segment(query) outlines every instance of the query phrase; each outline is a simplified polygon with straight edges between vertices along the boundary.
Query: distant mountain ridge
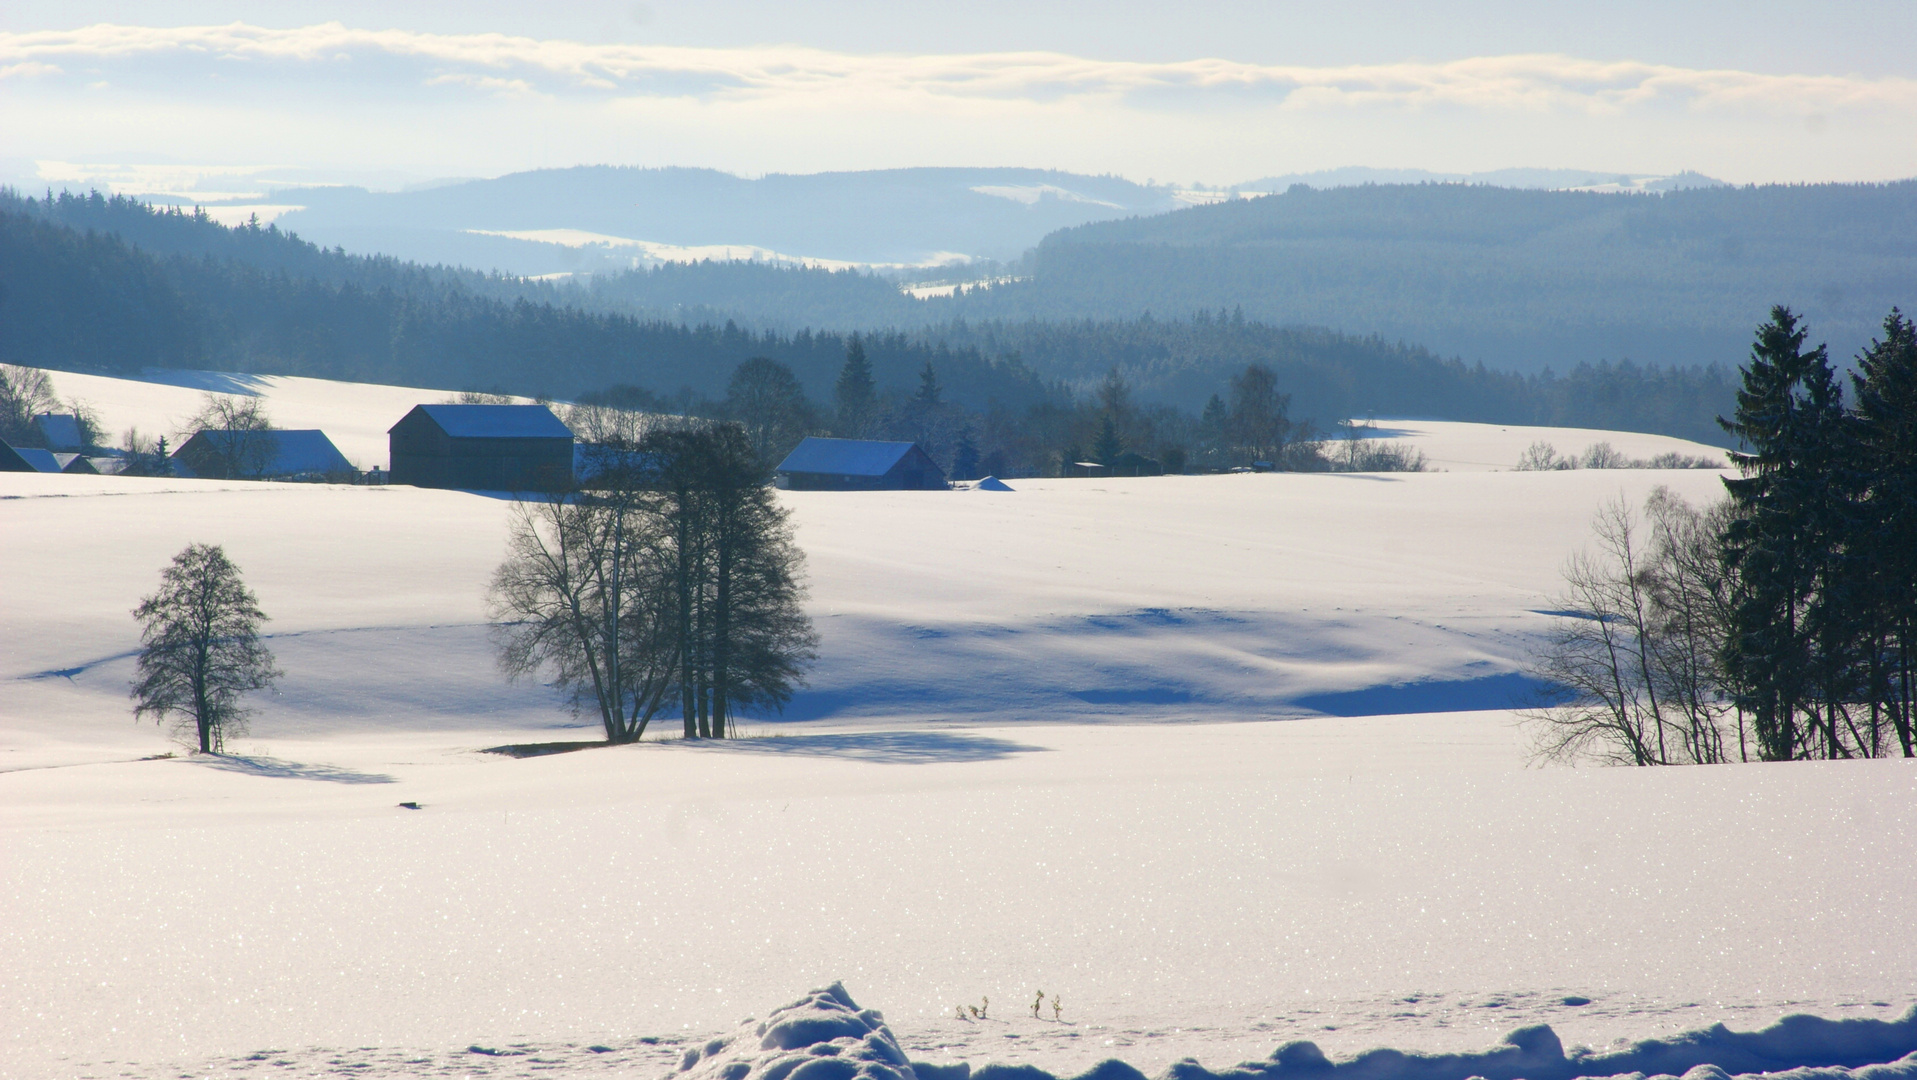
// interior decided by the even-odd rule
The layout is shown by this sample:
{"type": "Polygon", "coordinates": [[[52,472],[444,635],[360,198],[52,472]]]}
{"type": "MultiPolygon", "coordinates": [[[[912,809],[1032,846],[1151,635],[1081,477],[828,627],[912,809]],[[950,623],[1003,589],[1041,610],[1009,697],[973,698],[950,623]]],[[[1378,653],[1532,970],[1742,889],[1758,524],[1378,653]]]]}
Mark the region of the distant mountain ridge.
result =
{"type": "Polygon", "coordinates": [[[527,172],[400,192],[371,192],[357,188],[284,188],[273,193],[273,203],[298,205],[275,222],[324,247],[525,275],[621,270],[656,262],[650,248],[757,249],[759,257],[858,265],[914,265],[973,259],[1014,260],[1052,231],[1092,221],[1174,209],[1180,205],[1171,191],[1112,177],[1018,168],[925,168],[808,174],[771,174],[752,180],[712,169],[584,166],[527,172]]]}
{"type": "Polygon", "coordinates": [[[0,189],[0,363],[121,374],[153,367],[301,375],[402,385],[568,396],[624,384],[622,401],[650,407],[720,398],[739,363],[757,355],[789,366],[814,402],[829,403],[849,345],[847,330],[743,328],[699,300],[834,307],[849,321],[877,301],[905,306],[922,318],[909,332],[864,329],[864,347],[881,393],[899,400],[920,391],[929,365],[947,404],[983,412],[983,431],[1035,461],[1078,397],[1117,370],[1142,407],[1159,416],[1167,406],[1196,410],[1250,363],[1270,366],[1293,401],[1293,416],[1322,421],[1372,413],[1653,431],[1709,440],[1731,397],[1727,369],[1584,365],[1555,378],[1497,372],[1375,337],[1268,325],[1230,314],[1041,322],[952,318],[1000,290],[937,301],[912,300],[875,275],[740,263],[670,266],[627,277],[629,311],[594,310],[582,301],[619,301],[572,288],[322,249],[272,226],[226,227],[202,215],[161,211],[131,199],[63,196],[41,201],[0,189]],[[675,297],[670,313],[637,302],[675,297]]]}
{"type": "Polygon", "coordinates": [[[1728,186],[1725,182],[1690,170],[1668,175],[1557,168],[1509,168],[1469,173],[1442,172],[1420,169],[1391,169],[1364,167],[1348,167],[1302,173],[1283,174],[1232,186],[1232,190],[1244,192],[1283,192],[1296,183],[1319,189],[1367,185],[1388,185],[1434,183],[1457,183],[1528,190],[1592,190],[1653,193],[1728,186]]]}
{"type": "Polygon", "coordinates": [[[1175,213],[1085,224],[1050,235],[1021,267],[1021,282],[963,298],[957,313],[969,319],[1133,318],[1147,311],[1175,316],[1201,309],[1241,309],[1246,317],[1278,325],[1309,325],[1420,343],[1437,353],[1522,372],[1627,359],[1666,365],[1739,364],[1747,355],[1752,329],[1780,302],[1807,316],[1812,334],[1846,359],[1867,343],[1893,305],[1917,306],[1917,180],[1891,183],[1692,188],[1658,195],[1515,189],[1455,183],[1290,189],[1283,194],[1221,202],[1175,213]]]}

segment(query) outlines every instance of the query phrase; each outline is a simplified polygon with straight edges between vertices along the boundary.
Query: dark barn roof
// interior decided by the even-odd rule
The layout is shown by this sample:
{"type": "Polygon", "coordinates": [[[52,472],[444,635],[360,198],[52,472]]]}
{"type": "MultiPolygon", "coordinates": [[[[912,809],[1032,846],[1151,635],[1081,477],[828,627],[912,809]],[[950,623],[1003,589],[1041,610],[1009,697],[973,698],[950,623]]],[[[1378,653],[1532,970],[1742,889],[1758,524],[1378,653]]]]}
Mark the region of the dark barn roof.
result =
{"type": "Polygon", "coordinates": [[[4,442],[0,442],[0,472],[29,472],[38,471],[10,445],[4,442]]]}
{"type": "Polygon", "coordinates": [[[807,437],[777,466],[777,471],[783,473],[795,472],[877,477],[883,476],[914,448],[915,443],[807,437]]]}
{"type": "Polygon", "coordinates": [[[425,414],[451,438],[552,438],[573,439],[573,433],[545,405],[484,405],[439,404],[417,406],[412,412],[425,414]]]}

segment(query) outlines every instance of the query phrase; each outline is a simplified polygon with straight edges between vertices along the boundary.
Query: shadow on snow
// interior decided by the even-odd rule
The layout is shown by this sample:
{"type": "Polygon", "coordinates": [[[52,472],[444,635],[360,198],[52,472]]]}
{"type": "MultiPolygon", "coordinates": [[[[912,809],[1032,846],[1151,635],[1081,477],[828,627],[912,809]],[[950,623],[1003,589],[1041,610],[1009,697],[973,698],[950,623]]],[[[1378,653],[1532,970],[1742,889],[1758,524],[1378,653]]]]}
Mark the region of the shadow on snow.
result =
{"type": "Polygon", "coordinates": [[[216,755],[196,755],[188,760],[206,767],[250,776],[319,781],[348,784],[383,784],[396,782],[396,778],[385,774],[361,772],[336,766],[290,762],[262,756],[216,755]]]}
{"type": "Polygon", "coordinates": [[[957,732],[928,731],[924,732],[885,731],[832,734],[802,734],[675,742],[670,745],[706,751],[828,757],[888,764],[964,763],[1002,760],[1020,753],[1041,751],[1045,748],[993,737],[957,732]]]}
{"type": "Polygon", "coordinates": [[[1295,699],[1296,705],[1333,716],[1348,717],[1446,712],[1483,711],[1523,707],[1536,702],[1552,685],[1521,673],[1513,672],[1467,679],[1442,681],[1425,681],[1306,696],[1295,699]]]}

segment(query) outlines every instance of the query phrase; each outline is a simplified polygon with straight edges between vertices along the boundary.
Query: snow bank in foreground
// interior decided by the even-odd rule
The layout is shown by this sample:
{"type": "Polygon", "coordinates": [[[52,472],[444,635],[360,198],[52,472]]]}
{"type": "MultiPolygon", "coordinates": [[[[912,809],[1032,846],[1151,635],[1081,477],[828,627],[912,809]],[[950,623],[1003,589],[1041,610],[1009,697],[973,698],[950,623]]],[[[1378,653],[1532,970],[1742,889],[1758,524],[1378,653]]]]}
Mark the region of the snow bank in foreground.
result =
{"type": "MultiPolygon", "coordinates": [[[[1917,1079],[1917,1006],[1896,1022],[1867,1019],[1832,1020],[1794,1014],[1759,1032],[1734,1033],[1721,1024],[1666,1039],[1647,1040],[1608,1055],[1579,1048],[1567,1055],[1554,1031],[1545,1024],[1514,1030],[1501,1045],[1479,1053],[1429,1054],[1377,1049],[1334,1063],[1312,1042],[1294,1041],[1281,1046],[1266,1060],[1246,1063],[1215,1073],[1188,1059],[1172,1064],[1160,1080],[1571,1080],[1606,1077],[1682,1077],[1686,1080],[1868,1080],[1917,1079]]],[[[909,1062],[878,1011],[860,1009],[837,982],[769,1015],[764,1021],[747,1020],[735,1033],[685,1051],[677,1080],[1059,1080],[1053,1074],[1032,1065],[937,1065],[909,1062]]],[[[1140,1071],[1113,1058],[1071,1080],[1145,1080],[1140,1071]]]]}

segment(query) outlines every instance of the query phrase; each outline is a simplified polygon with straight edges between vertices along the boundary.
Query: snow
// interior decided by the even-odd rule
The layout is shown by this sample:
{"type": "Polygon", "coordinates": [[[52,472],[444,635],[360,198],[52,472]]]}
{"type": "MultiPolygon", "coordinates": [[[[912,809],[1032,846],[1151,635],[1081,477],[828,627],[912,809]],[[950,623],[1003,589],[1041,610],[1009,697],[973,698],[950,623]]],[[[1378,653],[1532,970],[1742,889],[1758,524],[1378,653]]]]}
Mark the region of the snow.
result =
{"type": "Polygon", "coordinates": [[[634,249],[644,260],[654,263],[694,263],[706,261],[745,261],[764,262],[838,271],[860,269],[916,269],[968,263],[973,257],[958,252],[933,251],[913,263],[870,263],[797,255],[749,244],[679,245],[570,228],[519,230],[492,230],[469,228],[463,232],[575,248],[593,247],[634,249]]]}
{"type": "Polygon", "coordinates": [[[1025,185],[975,185],[969,189],[975,193],[1014,201],[1029,206],[1035,206],[1043,199],[1049,198],[1067,202],[1080,203],[1118,210],[1126,209],[1120,204],[1095,198],[1053,184],[1029,184],[1025,185]]]}
{"type": "Polygon", "coordinates": [[[1513,469],[1528,446],[1540,441],[1552,444],[1561,456],[1577,457],[1594,444],[1608,443],[1629,459],[1647,460],[1666,453],[1724,461],[1724,449],[1669,436],[1590,429],[1513,425],[1471,424],[1454,422],[1405,419],[1379,419],[1357,424],[1357,432],[1368,437],[1399,440],[1425,453],[1431,468],[1444,471],[1501,471],[1513,469]]]}
{"type": "MultiPolygon", "coordinates": [[[[913,1062],[1029,1065],[1066,1077],[1115,1056],[1153,1077],[1187,1056],[1216,1071],[1305,1038],[1338,1062],[1380,1045],[1426,1054],[1481,1053],[1528,1024],[1604,1053],[1716,1023],[1758,1031],[1790,1012],[1892,1021],[1917,987],[1917,770],[1904,760],[1656,770],[1530,768],[1509,702],[1565,556],[1584,542],[1598,505],[1665,485],[1698,502],[1722,488],[1714,471],[1456,472],[1019,481],[1017,500],[944,492],[781,492],[807,556],[823,656],[788,718],[753,720],[735,743],[647,743],[514,759],[485,748],[594,738],[542,686],[505,684],[493,669],[482,605],[511,504],[479,493],[20,473],[0,477],[0,957],[0,1077],[166,1076],[260,1069],[304,1075],[520,1075],[539,1062],[563,1075],[663,1075],[738,1019],[837,980],[886,1012],[888,1029],[913,1062]],[[125,695],[138,639],[129,612],[174,552],[194,539],[224,544],[259,597],[286,678],[226,760],[175,756],[159,728],[132,722],[125,695]],[[1062,998],[1062,1020],[1028,1016],[1037,989],[1062,998]],[[989,995],[988,1020],[954,1016],[989,995]]],[[[201,385],[248,379],[281,422],[326,428],[343,449],[444,392],[203,374],[182,387],[54,374],[60,394],[90,399],[113,426],[191,410],[201,385]]],[[[1528,446],[1530,432],[1427,424],[1405,434],[1433,456],[1528,446]]]]}

